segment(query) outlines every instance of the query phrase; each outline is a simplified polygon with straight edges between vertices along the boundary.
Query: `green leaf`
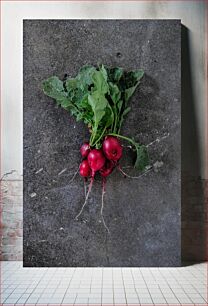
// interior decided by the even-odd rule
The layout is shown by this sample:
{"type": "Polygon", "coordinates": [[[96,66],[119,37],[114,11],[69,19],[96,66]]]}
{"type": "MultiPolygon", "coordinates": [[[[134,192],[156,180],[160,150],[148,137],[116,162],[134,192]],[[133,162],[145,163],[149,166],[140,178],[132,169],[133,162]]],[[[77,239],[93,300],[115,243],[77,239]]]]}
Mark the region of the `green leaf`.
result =
{"type": "Polygon", "coordinates": [[[69,107],[69,109],[72,105],[71,101],[67,98],[63,98],[59,100],[57,100],[60,105],[64,108],[65,108],[65,109],[69,107]]]}
{"type": "Polygon", "coordinates": [[[57,100],[58,101],[62,100],[62,99],[67,97],[67,93],[65,91],[63,86],[63,82],[57,77],[55,76],[53,76],[47,79],[42,82],[42,88],[44,93],[48,96],[57,100]]]}
{"type": "Polygon", "coordinates": [[[99,71],[95,71],[93,74],[92,79],[93,79],[94,87],[96,89],[93,89],[99,92],[99,94],[105,95],[103,94],[105,94],[109,91],[109,87],[107,82],[106,79],[106,75],[103,67],[103,70],[99,71]]]}
{"type": "Polygon", "coordinates": [[[112,109],[109,105],[108,103],[108,106],[106,108],[105,114],[102,119],[100,123],[101,126],[102,124],[102,126],[107,128],[112,125],[112,124],[114,120],[114,114],[112,109]]]}
{"type": "Polygon", "coordinates": [[[96,68],[92,66],[83,66],[80,70],[76,78],[79,82],[78,83],[81,90],[85,90],[89,87],[88,86],[92,84],[93,82],[92,75],[93,77],[94,72],[96,72],[96,68]]]}
{"type": "Polygon", "coordinates": [[[142,171],[149,165],[149,158],[146,146],[137,144],[135,143],[136,150],[137,156],[136,161],[134,167],[142,171]]]}
{"type": "Polygon", "coordinates": [[[79,121],[83,119],[83,115],[84,114],[80,113],[76,115],[76,121],[79,121]]]}
{"type": "Polygon", "coordinates": [[[131,96],[132,96],[135,91],[138,84],[136,84],[136,85],[125,90],[125,101],[127,102],[131,96]]]}
{"type": "Polygon", "coordinates": [[[126,115],[130,112],[131,108],[132,107],[128,107],[124,110],[123,115],[124,116],[126,115]]]}
{"type": "Polygon", "coordinates": [[[114,81],[118,82],[123,74],[123,69],[118,67],[113,70],[114,77],[114,81]]]}
{"type": "Polygon", "coordinates": [[[137,83],[144,75],[144,71],[142,69],[138,70],[132,71],[132,75],[135,79],[137,83]]]}
{"type": "Polygon", "coordinates": [[[86,109],[91,109],[91,108],[88,102],[88,95],[90,94],[85,94],[80,101],[79,104],[80,107],[86,109]]]}
{"type": "Polygon", "coordinates": [[[91,95],[88,96],[88,101],[90,105],[92,108],[94,115],[95,129],[97,130],[98,125],[102,118],[105,114],[105,109],[108,103],[107,99],[103,96],[99,94],[101,93],[97,90],[98,91],[94,91],[91,95]]]}
{"type": "Polygon", "coordinates": [[[113,83],[118,83],[121,78],[123,74],[123,69],[118,67],[114,67],[116,68],[107,68],[107,72],[109,81],[113,83]]]}
{"type": "MultiPolygon", "coordinates": [[[[64,108],[71,111],[71,108],[75,108],[74,107],[71,100],[67,95],[67,94],[64,89],[63,84],[63,83],[58,77],[54,76],[47,79],[42,82],[42,87],[45,94],[50,97],[55,99],[58,105],[60,105],[64,108]]],[[[78,113],[75,111],[74,109],[74,113],[78,113]]]]}
{"type": "Polygon", "coordinates": [[[68,92],[75,90],[78,86],[78,82],[76,78],[70,78],[72,79],[68,79],[65,81],[65,85],[68,92]]]}
{"type": "Polygon", "coordinates": [[[117,85],[114,84],[110,82],[109,85],[110,94],[111,98],[115,105],[118,101],[119,101],[121,97],[121,93],[117,85]]]}
{"type": "Polygon", "coordinates": [[[135,70],[137,71],[133,71],[125,72],[122,76],[120,80],[118,86],[119,84],[119,89],[124,92],[127,89],[135,86],[139,84],[139,82],[143,76],[144,75],[144,71],[142,70],[135,70]]]}
{"type": "Polygon", "coordinates": [[[127,102],[131,96],[132,96],[140,82],[140,80],[143,76],[144,75],[144,71],[142,70],[135,70],[137,71],[132,71],[127,74],[126,79],[126,88],[124,92],[125,92],[125,101],[127,102]],[[134,86],[131,86],[132,85],[134,86]]]}
{"type": "Polygon", "coordinates": [[[107,76],[108,78],[107,73],[107,72],[103,64],[100,69],[101,72],[106,82],[107,82],[107,76]]]}
{"type": "Polygon", "coordinates": [[[120,114],[120,112],[123,104],[123,100],[119,100],[121,101],[118,101],[117,106],[120,114]]]}

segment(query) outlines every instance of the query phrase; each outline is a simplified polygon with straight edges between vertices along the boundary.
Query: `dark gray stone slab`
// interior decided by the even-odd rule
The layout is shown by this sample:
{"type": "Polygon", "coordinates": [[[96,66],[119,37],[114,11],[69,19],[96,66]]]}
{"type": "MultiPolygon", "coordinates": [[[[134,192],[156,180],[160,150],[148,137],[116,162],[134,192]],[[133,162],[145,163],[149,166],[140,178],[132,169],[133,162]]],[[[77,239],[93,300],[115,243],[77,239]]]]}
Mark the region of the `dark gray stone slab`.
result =
{"type": "MultiPolygon", "coordinates": [[[[180,113],[180,39],[181,24],[179,20],[24,20],[24,266],[180,266],[181,254],[180,242],[181,230],[180,214],[181,208],[181,190],[180,113]],[[129,69],[144,68],[145,76],[131,101],[132,110],[127,117],[122,131],[124,135],[134,136],[137,141],[147,144],[170,133],[168,137],[149,146],[151,164],[155,164],[154,170],[139,179],[125,179],[116,171],[108,178],[104,211],[105,219],[111,233],[107,235],[100,218],[101,194],[101,180],[96,178],[90,198],[80,221],[75,221],[74,218],[80,209],[84,199],[83,180],[78,176],[73,182],[69,183],[80,162],[79,148],[83,141],[88,138],[88,132],[83,123],[78,123],[64,110],[56,107],[54,102],[41,92],[41,81],[54,74],[62,78],[66,72],[74,77],[83,64],[97,64],[97,62],[112,66],[119,66],[129,69]]],[[[133,156],[127,148],[122,164],[131,166],[133,156]]],[[[126,169],[132,175],[137,175],[138,171],[126,169]]]]}

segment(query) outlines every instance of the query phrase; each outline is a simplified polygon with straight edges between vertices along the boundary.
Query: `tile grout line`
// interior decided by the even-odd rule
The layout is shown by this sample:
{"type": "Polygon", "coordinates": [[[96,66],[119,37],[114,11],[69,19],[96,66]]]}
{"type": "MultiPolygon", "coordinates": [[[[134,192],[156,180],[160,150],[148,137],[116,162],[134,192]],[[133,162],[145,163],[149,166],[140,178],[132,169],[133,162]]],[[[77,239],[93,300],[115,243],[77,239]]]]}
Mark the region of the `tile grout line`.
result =
{"type": "MultiPolygon", "coordinates": [[[[42,279],[42,277],[36,285],[33,291],[34,292],[37,287],[38,289],[38,285],[41,281],[42,279]]],[[[51,274],[51,279],[52,279],[56,272],[56,269],[54,269],[52,276],[51,274]]],[[[42,290],[41,295],[43,294],[45,288],[43,288],[43,292],[42,290]]],[[[47,268],[46,273],[49,271],[50,271],[49,268],[47,268]]],[[[38,306],[38,303],[39,297],[36,303],[38,306]]],[[[26,301],[27,303],[27,301],[30,297],[29,295],[29,297],[26,301]]],[[[32,294],[33,293],[29,294],[32,295],[32,294]]]]}
{"type": "MultiPolygon", "coordinates": [[[[195,286],[193,284],[193,287],[202,298],[204,300],[206,301],[205,302],[208,303],[208,300],[207,302],[206,299],[205,299],[204,298],[195,286]]],[[[200,271],[200,275],[201,273],[204,277],[204,274],[198,269],[196,270],[200,271]]],[[[194,277],[196,276],[192,273],[194,272],[190,272],[194,277]]]]}
{"type": "MultiPolygon", "coordinates": [[[[163,297],[167,304],[168,306],[168,303],[159,285],[157,282],[157,281],[154,275],[150,269],[150,272],[153,278],[157,284],[163,297]]],[[[160,275],[161,275],[160,270],[159,268],[158,270],[160,275]]],[[[177,298],[177,300],[178,300],[178,299],[177,298]]]]}
{"type": "Polygon", "coordinates": [[[103,299],[103,269],[104,269],[103,267],[101,271],[102,271],[101,287],[101,305],[103,305],[102,301],[103,299]]]}
{"type": "Polygon", "coordinates": [[[152,300],[152,304],[155,305],[153,300],[152,297],[151,292],[150,294],[149,287],[147,285],[146,281],[144,277],[141,269],[139,269],[140,272],[145,284],[150,296],[151,300],[152,300]]]}
{"type": "Polygon", "coordinates": [[[114,274],[112,269],[112,277],[113,291],[113,305],[115,305],[115,293],[114,289],[115,287],[114,278],[114,274]]]}
{"type": "Polygon", "coordinates": [[[125,297],[126,303],[127,304],[126,290],[124,279],[123,272],[123,268],[121,268],[122,281],[124,288],[125,297]]]}
{"type": "MultiPolygon", "coordinates": [[[[43,274],[42,274],[40,278],[33,291],[25,302],[25,305],[27,301],[35,290],[37,287],[38,289],[38,284],[41,282],[43,274]]],[[[47,268],[46,273],[49,271],[49,268],[47,268]]],[[[41,296],[44,291],[44,287],[43,290],[41,293],[41,296]]],[[[36,303],[33,304],[37,304],[39,299],[39,297],[36,303]]],[[[54,276],[55,271],[55,269],[53,274],[54,276]]]]}
{"type": "Polygon", "coordinates": [[[140,300],[138,293],[136,289],[135,282],[135,280],[132,269],[129,271],[131,271],[132,279],[133,277],[134,287],[139,303],[139,305],[141,305],[140,300]]]}
{"type": "MultiPolygon", "coordinates": [[[[73,269],[73,274],[72,272],[71,278],[65,293],[62,300],[62,305],[64,300],[64,299],[66,295],[66,293],[70,286],[70,284],[72,281],[73,277],[75,273],[75,269],[73,269]]],[[[75,299],[76,299],[76,298],[75,297],[75,299]]]]}
{"type": "MultiPolygon", "coordinates": [[[[170,270],[170,273],[173,278],[174,280],[175,278],[175,281],[179,284],[181,289],[182,289],[184,293],[188,298],[188,299],[194,303],[190,297],[185,291],[183,287],[182,285],[181,287],[181,285],[178,281],[173,274],[173,272],[172,274],[170,270]]],[[[186,277],[185,278],[187,281],[186,277]]]]}
{"type": "MultiPolygon", "coordinates": [[[[175,293],[172,289],[167,281],[161,272],[159,273],[163,276],[162,277],[168,286],[168,287],[171,291],[175,297],[179,304],[180,306],[181,304],[177,297],[175,293]]],[[[159,286],[160,290],[161,290],[160,284],[159,286]]],[[[159,268],[158,270],[160,271],[159,268]]],[[[169,272],[170,274],[170,271],[169,272]]]]}
{"type": "MultiPolygon", "coordinates": [[[[3,303],[7,301],[7,300],[12,294],[15,290],[16,289],[17,289],[19,285],[17,285],[17,287],[13,289],[13,290],[3,301],[3,303]]],[[[16,271],[12,271],[11,269],[11,273],[8,275],[13,275],[17,272],[18,272],[20,267],[16,266],[18,267],[14,270],[16,271]]],[[[25,294],[25,293],[28,288],[29,287],[27,287],[23,293],[22,294],[22,295],[25,294]]],[[[21,298],[22,297],[18,298],[15,304],[21,299],[21,298]]],[[[6,278],[6,281],[8,278],[10,277],[6,278]]],[[[22,266],[21,268],[23,268],[22,266]]],[[[28,284],[26,285],[28,286],[28,284]]]]}
{"type": "MultiPolygon", "coordinates": [[[[78,290],[82,288],[80,287],[81,285],[81,278],[80,278],[78,290]]],[[[76,301],[78,297],[78,291],[75,299],[74,304],[75,305],[76,305],[76,301]]],[[[81,271],[81,273],[82,271],[81,276],[83,276],[84,272],[82,268],[81,271]]],[[[76,273],[76,271],[79,271],[77,270],[75,270],[75,275],[76,273]]],[[[87,304],[88,304],[88,303],[87,302],[87,304]]]]}
{"type": "MultiPolygon", "coordinates": [[[[92,271],[90,283],[90,295],[92,292],[92,283],[94,272],[96,270],[93,269],[92,271]]],[[[89,296],[88,298],[88,305],[89,303],[89,296]]]]}

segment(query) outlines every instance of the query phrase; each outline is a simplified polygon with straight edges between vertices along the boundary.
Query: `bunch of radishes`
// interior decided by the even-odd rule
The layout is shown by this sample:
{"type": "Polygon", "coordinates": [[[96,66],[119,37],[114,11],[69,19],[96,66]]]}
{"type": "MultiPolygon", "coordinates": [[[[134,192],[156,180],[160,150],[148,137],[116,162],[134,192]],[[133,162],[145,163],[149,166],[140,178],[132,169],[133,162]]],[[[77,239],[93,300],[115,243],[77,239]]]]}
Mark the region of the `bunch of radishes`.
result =
{"type": "Polygon", "coordinates": [[[124,176],[131,177],[123,172],[119,164],[122,154],[123,148],[118,139],[121,139],[130,143],[132,148],[136,154],[136,158],[134,167],[140,171],[144,171],[149,163],[148,153],[146,146],[136,142],[133,138],[121,135],[121,128],[124,120],[131,109],[128,102],[139,84],[144,74],[142,69],[127,71],[119,67],[109,67],[102,65],[94,66],[88,65],[81,67],[76,77],[65,77],[61,81],[57,76],[53,76],[43,81],[42,87],[45,94],[55,100],[58,106],[62,107],[79,121],[83,121],[88,127],[90,134],[89,143],[84,143],[81,147],[80,151],[83,158],[79,168],[80,175],[84,178],[86,191],[86,182],[88,178],[91,180],[85,198],[84,204],[76,218],[77,220],[87,202],[93,183],[96,172],[100,174],[102,178],[102,195],[101,216],[105,227],[109,231],[102,216],[106,179],[116,167],[124,176]]]}
{"type": "Polygon", "coordinates": [[[79,170],[82,177],[91,177],[93,181],[96,172],[98,171],[102,177],[106,177],[111,174],[113,170],[122,156],[122,147],[119,141],[116,137],[112,136],[106,136],[103,142],[101,149],[91,149],[89,143],[85,143],[81,146],[80,150],[83,160],[80,166],[79,170]]]}
{"type": "MultiPolygon", "coordinates": [[[[98,171],[101,176],[103,181],[102,198],[102,209],[103,207],[103,195],[105,191],[105,187],[106,177],[110,175],[114,169],[114,168],[118,166],[118,163],[122,156],[123,147],[122,146],[117,138],[113,136],[106,136],[103,141],[101,149],[97,149],[93,148],[91,150],[89,143],[85,143],[81,146],[80,150],[83,160],[80,165],[79,170],[80,175],[85,178],[90,178],[90,184],[86,196],[85,201],[83,205],[81,210],[76,218],[77,220],[80,215],[84,207],[86,204],[89,194],[91,190],[95,175],[98,171]]],[[[108,229],[105,224],[104,219],[103,220],[104,224],[108,231],[108,229]]]]}

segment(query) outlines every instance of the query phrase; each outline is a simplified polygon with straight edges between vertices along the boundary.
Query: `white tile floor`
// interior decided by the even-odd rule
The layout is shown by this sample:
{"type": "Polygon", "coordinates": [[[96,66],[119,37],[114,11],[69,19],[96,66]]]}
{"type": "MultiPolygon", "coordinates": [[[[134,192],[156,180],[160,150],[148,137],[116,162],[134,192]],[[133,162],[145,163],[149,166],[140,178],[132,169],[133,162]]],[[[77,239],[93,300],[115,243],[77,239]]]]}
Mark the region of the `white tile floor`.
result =
{"type": "Polygon", "coordinates": [[[177,268],[22,268],[22,262],[1,262],[1,299],[0,303],[7,306],[17,304],[33,305],[37,304],[46,305],[54,304],[59,305],[126,305],[188,305],[207,305],[207,264],[203,263],[185,267],[177,268]]]}

